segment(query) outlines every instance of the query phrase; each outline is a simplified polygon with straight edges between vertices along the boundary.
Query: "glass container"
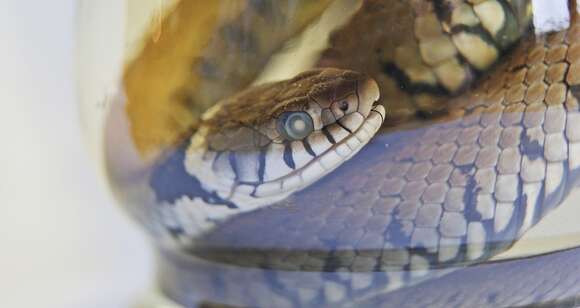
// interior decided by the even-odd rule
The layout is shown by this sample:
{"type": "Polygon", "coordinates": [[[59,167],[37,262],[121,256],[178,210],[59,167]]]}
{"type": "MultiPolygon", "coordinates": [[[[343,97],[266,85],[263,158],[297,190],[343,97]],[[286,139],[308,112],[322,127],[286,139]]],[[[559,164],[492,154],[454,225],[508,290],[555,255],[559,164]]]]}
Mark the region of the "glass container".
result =
{"type": "Polygon", "coordinates": [[[471,307],[575,305],[580,293],[580,223],[579,194],[574,190],[580,170],[580,117],[578,101],[580,77],[580,28],[574,4],[557,0],[550,7],[528,0],[495,1],[293,0],[282,1],[248,0],[195,1],[161,0],[87,1],[79,1],[78,60],[79,106],[89,148],[119,204],[147,232],[158,255],[158,284],[161,295],[176,306],[303,307],[337,306],[376,307],[471,307]]]}

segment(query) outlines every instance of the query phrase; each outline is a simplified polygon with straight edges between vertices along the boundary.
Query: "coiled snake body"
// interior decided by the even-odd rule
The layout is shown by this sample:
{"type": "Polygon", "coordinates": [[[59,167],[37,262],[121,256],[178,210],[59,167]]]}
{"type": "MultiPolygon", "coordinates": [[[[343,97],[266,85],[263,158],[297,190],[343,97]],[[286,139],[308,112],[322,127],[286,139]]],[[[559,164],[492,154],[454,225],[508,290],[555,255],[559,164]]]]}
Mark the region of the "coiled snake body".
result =
{"type": "Polygon", "coordinates": [[[438,275],[446,269],[483,261],[508,248],[561,201],[576,183],[580,169],[580,117],[578,101],[580,77],[580,26],[575,15],[570,29],[540,39],[527,36],[531,19],[530,0],[489,0],[381,1],[366,1],[345,26],[332,34],[329,48],[322,54],[315,69],[288,80],[252,87],[225,99],[206,112],[194,135],[179,149],[156,165],[150,181],[158,202],[156,210],[174,245],[200,258],[228,266],[248,268],[256,282],[236,296],[234,289],[244,282],[230,269],[195,269],[200,288],[228,302],[260,306],[326,304],[364,299],[438,275]]]}

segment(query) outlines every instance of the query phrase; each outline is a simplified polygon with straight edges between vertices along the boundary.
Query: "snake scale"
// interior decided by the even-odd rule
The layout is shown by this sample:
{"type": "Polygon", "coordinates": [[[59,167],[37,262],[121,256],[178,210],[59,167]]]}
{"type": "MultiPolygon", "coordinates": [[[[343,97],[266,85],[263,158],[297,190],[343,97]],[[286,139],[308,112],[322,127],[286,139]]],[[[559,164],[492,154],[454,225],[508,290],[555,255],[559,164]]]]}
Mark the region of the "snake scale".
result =
{"type": "MultiPolygon", "coordinates": [[[[218,302],[248,306],[302,306],[339,305],[357,301],[363,305],[375,306],[389,302],[388,292],[441,276],[454,268],[482,262],[507,249],[551,210],[558,206],[577,182],[580,169],[580,23],[574,13],[569,29],[539,38],[531,35],[531,1],[521,0],[369,0],[364,2],[348,23],[332,33],[329,46],[321,55],[315,68],[291,79],[255,86],[223,99],[204,114],[192,137],[155,165],[149,183],[156,196],[155,213],[169,244],[200,259],[199,264],[171,271],[192,271],[195,284],[181,286],[180,295],[195,289],[218,302]]],[[[200,74],[208,78],[216,72],[206,67],[200,74]]],[[[243,35],[236,36],[240,44],[252,44],[243,35]]]]}

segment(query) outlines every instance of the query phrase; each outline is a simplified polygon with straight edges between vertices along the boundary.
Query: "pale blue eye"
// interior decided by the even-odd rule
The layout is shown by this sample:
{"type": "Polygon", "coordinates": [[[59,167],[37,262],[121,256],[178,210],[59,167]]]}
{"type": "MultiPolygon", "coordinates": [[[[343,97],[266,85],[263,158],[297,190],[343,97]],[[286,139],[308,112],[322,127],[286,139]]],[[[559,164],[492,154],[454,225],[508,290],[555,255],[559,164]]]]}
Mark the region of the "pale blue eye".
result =
{"type": "Polygon", "coordinates": [[[293,140],[300,140],[305,138],[313,131],[314,127],[313,121],[309,114],[305,112],[287,112],[282,114],[279,118],[278,127],[279,132],[288,139],[293,140]]]}

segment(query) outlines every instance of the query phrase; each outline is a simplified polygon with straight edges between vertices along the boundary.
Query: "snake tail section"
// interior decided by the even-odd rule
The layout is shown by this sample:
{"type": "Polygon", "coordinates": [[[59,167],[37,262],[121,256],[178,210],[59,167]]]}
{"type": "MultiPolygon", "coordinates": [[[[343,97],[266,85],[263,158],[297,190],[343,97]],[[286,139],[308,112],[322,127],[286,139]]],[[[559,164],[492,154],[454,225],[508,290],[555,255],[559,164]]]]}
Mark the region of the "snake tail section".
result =
{"type": "Polygon", "coordinates": [[[395,126],[411,121],[414,117],[431,118],[439,116],[450,108],[449,100],[476,86],[481,78],[485,76],[503,56],[509,53],[520,39],[531,30],[531,0],[501,0],[475,1],[449,0],[421,1],[390,1],[366,0],[348,25],[332,34],[330,46],[323,54],[319,62],[321,66],[333,66],[362,71],[376,78],[380,85],[385,107],[389,110],[385,124],[395,126]],[[361,42],[352,38],[364,34],[364,46],[370,50],[365,57],[352,57],[359,52],[361,42]]]}

